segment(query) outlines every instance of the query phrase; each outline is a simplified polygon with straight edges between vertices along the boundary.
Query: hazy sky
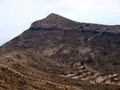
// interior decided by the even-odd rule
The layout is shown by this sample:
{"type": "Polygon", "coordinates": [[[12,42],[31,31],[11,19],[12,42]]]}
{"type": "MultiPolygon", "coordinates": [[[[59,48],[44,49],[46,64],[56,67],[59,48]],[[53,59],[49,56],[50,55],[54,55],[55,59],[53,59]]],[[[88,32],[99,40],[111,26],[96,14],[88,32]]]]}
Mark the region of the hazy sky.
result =
{"type": "Polygon", "coordinates": [[[30,25],[33,21],[41,19],[45,17],[49,14],[51,13],[55,13],[59,14],[76,21],[93,23],[110,24],[108,25],[120,24],[120,0],[0,0],[0,45],[4,43],[9,40],[18,35],[28,28],[30,27],[30,25]]]}

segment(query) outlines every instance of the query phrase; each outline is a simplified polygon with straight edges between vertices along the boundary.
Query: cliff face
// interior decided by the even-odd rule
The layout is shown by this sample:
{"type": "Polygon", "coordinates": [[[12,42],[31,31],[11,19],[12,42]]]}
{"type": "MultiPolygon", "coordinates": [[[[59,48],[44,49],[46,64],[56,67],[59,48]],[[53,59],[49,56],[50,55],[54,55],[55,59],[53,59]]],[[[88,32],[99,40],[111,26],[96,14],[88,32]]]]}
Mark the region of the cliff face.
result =
{"type": "MultiPolygon", "coordinates": [[[[105,90],[105,88],[112,89],[114,90],[119,88],[120,82],[120,45],[120,25],[112,26],[101,25],[97,24],[83,23],[73,21],[56,14],[50,14],[44,19],[33,22],[30,28],[21,34],[5,44],[0,48],[0,54],[1,52],[0,61],[0,65],[2,72],[1,76],[5,81],[6,77],[10,85],[11,80],[15,80],[14,83],[17,83],[17,86],[12,88],[20,88],[19,84],[23,86],[24,90],[28,86],[30,90],[35,90],[32,88],[36,88],[46,90],[50,88],[53,90],[81,90],[81,88],[88,90],[94,90],[94,86],[98,90],[105,90]],[[24,81],[19,80],[16,82],[17,77],[21,77],[24,81]],[[42,85],[48,88],[40,87],[39,82],[42,82],[42,85]],[[110,87],[105,84],[107,84],[114,85],[110,87]],[[8,74],[16,76],[13,78],[8,74]],[[34,83],[28,83],[33,80],[34,80],[34,83]],[[4,77],[5,73],[8,76],[4,77]],[[61,83],[56,82],[57,80],[61,83]],[[101,83],[104,84],[102,87],[101,83]],[[86,83],[84,85],[83,81],[86,83]],[[87,84],[89,86],[84,86],[87,84]],[[95,84],[99,84],[98,86],[95,84]]],[[[7,87],[11,88],[8,86],[7,87]]]]}

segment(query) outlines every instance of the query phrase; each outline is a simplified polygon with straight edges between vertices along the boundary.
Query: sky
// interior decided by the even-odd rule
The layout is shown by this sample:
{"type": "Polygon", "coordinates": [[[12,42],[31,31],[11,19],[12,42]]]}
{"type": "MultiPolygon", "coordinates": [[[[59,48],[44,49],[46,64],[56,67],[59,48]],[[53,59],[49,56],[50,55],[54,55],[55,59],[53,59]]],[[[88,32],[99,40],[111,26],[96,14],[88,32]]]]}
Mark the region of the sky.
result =
{"type": "Polygon", "coordinates": [[[120,25],[120,0],[0,0],[0,45],[4,44],[5,43],[21,33],[30,27],[31,23],[37,20],[44,18],[51,13],[55,13],[71,19],[76,21],[83,22],[94,23],[112,25],[120,25]]]}

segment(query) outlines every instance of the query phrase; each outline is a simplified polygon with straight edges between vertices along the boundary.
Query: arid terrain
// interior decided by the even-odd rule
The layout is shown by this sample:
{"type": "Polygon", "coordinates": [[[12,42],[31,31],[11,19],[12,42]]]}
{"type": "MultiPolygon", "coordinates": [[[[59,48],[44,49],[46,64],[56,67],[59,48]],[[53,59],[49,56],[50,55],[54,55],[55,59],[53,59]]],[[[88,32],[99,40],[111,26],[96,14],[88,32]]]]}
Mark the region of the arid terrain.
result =
{"type": "Polygon", "coordinates": [[[29,28],[21,34],[11,40],[0,47],[0,90],[120,90],[120,25],[105,25],[86,23],[82,23],[70,20],[59,15],[53,13],[44,18],[44,19],[33,22],[29,28]]]}

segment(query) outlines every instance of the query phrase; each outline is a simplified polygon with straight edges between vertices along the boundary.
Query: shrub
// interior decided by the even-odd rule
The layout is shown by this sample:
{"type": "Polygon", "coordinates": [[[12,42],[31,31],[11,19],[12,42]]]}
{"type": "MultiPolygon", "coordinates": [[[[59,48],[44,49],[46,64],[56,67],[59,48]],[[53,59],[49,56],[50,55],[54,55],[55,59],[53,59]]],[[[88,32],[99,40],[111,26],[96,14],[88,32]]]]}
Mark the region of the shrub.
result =
{"type": "Polygon", "coordinates": [[[117,62],[113,62],[113,65],[119,65],[119,63],[117,62]]]}
{"type": "Polygon", "coordinates": [[[103,51],[102,54],[106,56],[107,55],[109,54],[105,51],[103,51]]]}
{"type": "Polygon", "coordinates": [[[92,72],[91,71],[90,76],[94,76],[94,72],[92,72]]]}
{"type": "Polygon", "coordinates": [[[84,65],[84,62],[82,61],[79,63],[82,65],[84,65]]]}
{"type": "Polygon", "coordinates": [[[77,75],[82,75],[82,72],[78,72],[77,75]]]}

